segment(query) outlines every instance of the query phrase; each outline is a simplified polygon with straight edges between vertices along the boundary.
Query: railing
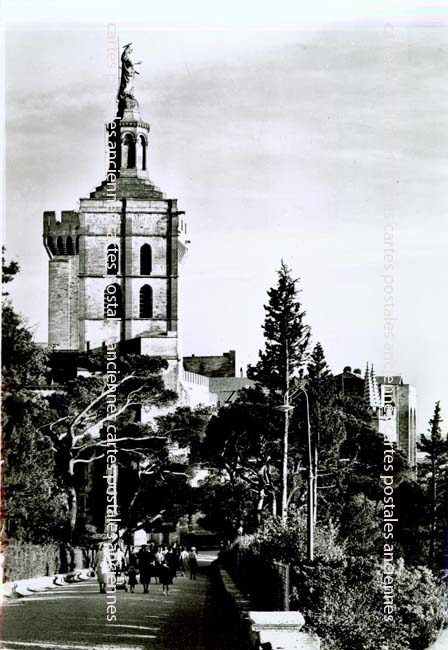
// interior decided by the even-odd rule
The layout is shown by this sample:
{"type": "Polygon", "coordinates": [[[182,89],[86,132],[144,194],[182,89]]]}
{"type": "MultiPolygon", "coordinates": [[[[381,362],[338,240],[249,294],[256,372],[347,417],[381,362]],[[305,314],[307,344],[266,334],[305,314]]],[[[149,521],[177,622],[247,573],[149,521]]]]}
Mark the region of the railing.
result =
{"type": "Polygon", "coordinates": [[[227,569],[240,590],[249,596],[254,609],[266,611],[289,611],[290,591],[290,568],[288,564],[276,561],[266,561],[261,558],[245,553],[245,547],[238,544],[221,556],[223,566],[227,569]]]}
{"type": "Polygon", "coordinates": [[[277,573],[276,587],[277,597],[277,606],[279,611],[289,611],[290,589],[290,566],[287,564],[279,562],[274,562],[273,565],[277,573]]]}

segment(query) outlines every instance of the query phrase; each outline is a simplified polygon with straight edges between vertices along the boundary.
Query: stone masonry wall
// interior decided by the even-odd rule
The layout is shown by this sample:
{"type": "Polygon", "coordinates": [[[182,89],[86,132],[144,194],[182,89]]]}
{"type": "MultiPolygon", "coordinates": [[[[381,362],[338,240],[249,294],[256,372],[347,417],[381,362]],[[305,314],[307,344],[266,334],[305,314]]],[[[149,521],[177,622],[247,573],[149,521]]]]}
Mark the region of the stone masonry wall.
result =
{"type": "Polygon", "coordinates": [[[78,316],[78,276],[79,260],[78,256],[56,256],[49,260],[49,346],[58,350],[77,350],[79,343],[78,316]]]}
{"type": "Polygon", "coordinates": [[[90,348],[97,347],[110,338],[127,339],[143,336],[154,340],[154,349],[161,349],[157,339],[177,330],[177,256],[178,217],[170,213],[170,203],[166,200],[129,200],[125,203],[118,201],[91,199],[83,199],[81,203],[79,252],[80,256],[80,293],[81,349],[85,349],[88,341],[90,348]],[[116,282],[120,287],[124,298],[125,320],[120,328],[104,319],[104,293],[107,286],[116,282]],[[145,285],[151,286],[153,296],[153,318],[140,318],[140,290],[145,285]],[[119,270],[117,275],[107,275],[107,248],[112,242],[119,245],[119,270]],[[140,250],[145,243],[151,247],[152,263],[151,273],[142,276],[140,272],[140,250]]]}

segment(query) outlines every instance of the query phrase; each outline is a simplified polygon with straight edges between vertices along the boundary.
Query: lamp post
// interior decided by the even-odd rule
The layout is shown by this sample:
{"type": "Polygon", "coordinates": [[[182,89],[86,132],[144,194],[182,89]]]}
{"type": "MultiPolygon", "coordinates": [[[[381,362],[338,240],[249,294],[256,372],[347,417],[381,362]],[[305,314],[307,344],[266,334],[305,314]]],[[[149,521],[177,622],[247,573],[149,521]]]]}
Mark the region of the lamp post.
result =
{"type": "Polygon", "coordinates": [[[287,469],[288,447],[288,436],[289,414],[294,408],[290,403],[291,399],[301,392],[305,395],[306,405],[307,438],[308,456],[308,476],[307,529],[307,551],[308,561],[312,562],[314,559],[314,522],[315,518],[314,487],[315,481],[313,467],[313,459],[311,434],[309,400],[307,392],[304,387],[300,386],[290,395],[288,390],[284,396],[284,404],[274,407],[285,414],[285,426],[283,450],[282,495],[282,521],[286,523],[287,515],[287,469]]]}

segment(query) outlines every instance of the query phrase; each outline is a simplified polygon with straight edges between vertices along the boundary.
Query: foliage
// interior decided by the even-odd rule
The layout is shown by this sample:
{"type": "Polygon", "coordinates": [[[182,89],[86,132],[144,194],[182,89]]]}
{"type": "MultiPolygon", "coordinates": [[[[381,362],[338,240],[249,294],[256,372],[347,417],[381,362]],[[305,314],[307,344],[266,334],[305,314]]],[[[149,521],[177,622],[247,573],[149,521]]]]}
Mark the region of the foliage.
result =
{"type": "Polygon", "coordinates": [[[418,448],[426,454],[426,459],[421,468],[421,482],[424,486],[429,504],[429,536],[428,565],[432,567],[436,558],[441,565],[445,552],[445,533],[448,521],[447,499],[448,493],[448,440],[442,436],[441,427],[442,420],[440,402],[436,402],[433,416],[429,422],[429,436],[422,435],[418,448]]]}
{"type": "MultiPolygon", "coordinates": [[[[33,336],[22,317],[16,313],[8,300],[4,300],[2,306],[3,327],[2,332],[2,364],[3,384],[2,407],[3,422],[2,437],[3,474],[2,479],[2,517],[7,535],[21,541],[42,542],[63,537],[66,518],[66,496],[56,473],[54,450],[51,443],[39,427],[48,415],[47,403],[37,386],[45,386],[48,369],[46,352],[34,343],[33,336]]],[[[11,282],[19,268],[16,262],[7,263],[3,257],[3,283],[11,282]]]]}
{"type": "Polygon", "coordinates": [[[157,436],[150,426],[124,430],[135,421],[137,412],[142,406],[165,405],[173,399],[176,394],[165,389],[160,372],[167,365],[165,360],[137,355],[119,355],[115,344],[101,354],[91,357],[91,370],[97,368],[97,372],[87,377],[81,377],[67,383],[62,390],[55,391],[48,400],[54,415],[46,424],[44,429],[54,447],[69,496],[69,517],[71,536],[75,532],[78,515],[78,488],[75,473],[76,465],[91,463],[103,459],[110,442],[106,437],[104,428],[107,422],[113,421],[114,432],[122,432],[112,436],[114,445],[119,449],[145,456],[157,436]],[[105,373],[108,354],[113,356],[114,373],[105,373]]]}
{"type": "Polygon", "coordinates": [[[209,407],[200,406],[194,409],[187,406],[180,406],[174,411],[165,415],[157,417],[157,426],[158,434],[167,436],[171,444],[176,444],[180,448],[188,449],[189,464],[194,464],[201,461],[201,445],[205,436],[205,431],[212,414],[212,409],[209,407]]]}
{"type": "Polygon", "coordinates": [[[383,512],[381,504],[368,498],[364,493],[360,492],[349,497],[346,501],[340,519],[340,533],[342,538],[346,540],[347,553],[352,557],[378,555],[382,552],[383,539],[382,534],[381,527],[383,512]]]}
{"type": "MultiPolygon", "coordinates": [[[[341,471],[339,466],[340,450],[346,435],[344,424],[344,414],[338,401],[334,379],[326,360],[322,345],[317,343],[312,352],[307,366],[306,385],[306,390],[309,401],[313,464],[313,473],[316,479],[316,486],[315,495],[317,515],[323,523],[334,519],[336,513],[333,502],[333,496],[338,486],[341,471]]],[[[297,414],[299,431],[305,431],[303,409],[297,414]]],[[[302,457],[306,456],[305,449],[302,457]]],[[[293,428],[295,423],[293,417],[293,428]]]]}
{"type": "MultiPolygon", "coordinates": [[[[253,537],[250,548],[252,553],[259,555],[269,562],[275,560],[290,563],[298,563],[307,564],[307,520],[306,513],[293,508],[286,522],[273,517],[269,518],[253,537]]],[[[342,561],[345,554],[344,544],[340,542],[338,530],[333,524],[317,527],[315,531],[314,552],[317,561],[322,560],[329,562],[342,561]]]]}
{"type": "Polygon", "coordinates": [[[45,543],[34,544],[27,542],[19,541],[15,539],[8,539],[7,543],[5,547],[6,558],[4,578],[6,582],[12,581],[16,581],[36,576],[52,576],[60,572],[60,549],[58,545],[54,543],[45,543]]]}
{"type": "Polygon", "coordinates": [[[247,483],[238,478],[231,482],[220,480],[219,476],[211,474],[202,482],[197,494],[199,507],[204,516],[201,522],[206,529],[217,533],[224,539],[234,540],[240,527],[247,532],[255,531],[257,524],[256,511],[254,507],[253,495],[247,483]]]}
{"type": "Polygon", "coordinates": [[[4,468],[3,485],[6,514],[6,531],[9,537],[24,541],[37,543],[63,538],[67,512],[67,498],[56,476],[54,454],[48,440],[34,425],[29,412],[25,412],[22,418],[11,426],[6,427],[4,439],[4,468]]]}
{"type": "Polygon", "coordinates": [[[394,493],[395,514],[398,521],[395,524],[395,539],[397,550],[409,565],[422,565],[427,557],[428,535],[429,515],[425,491],[416,479],[404,480],[395,488],[394,493]]]}
{"type": "Polygon", "coordinates": [[[401,559],[393,566],[393,615],[384,609],[383,570],[376,557],[363,554],[353,557],[348,556],[345,544],[341,546],[337,530],[333,527],[317,529],[315,561],[310,565],[306,560],[306,526],[300,513],[294,513],[287,524],[272,520],[253,536],[249,546],[239,550],[237,562],[239,586],[253,597],[261,610],[272,604],[269,589],[269,570],[274,560],[286,562],[291,565],[291,609],[299,609],[304,616],[307,628],[319,634],[324,650],[375,650],[386,641],[390,650],[423,650],[433,641],[446,621],[443,580],[424,567],[407,568],[401,559]]]}
{"type": "Polygon", "coordinates": [[[6,302],[2,307],[2,380],[4,392],[14,391],[32,385],[44,385],[48,373],[48,353],[33,341],[33,336],[22,316],[16,313],[10,303],[6,302]]]}
{"type": "MultiPolygon", "coordinates": [[[[225,493],[228,499],[233,485],[239,484],[244,487],[244,491],[251,504],[249,518],[253,520],[257,517],[260,521],[264,512],[272,512],[275,508],[278,489],[278,468],[281,457],[281,447],[278,433],[282,416],[274,408],[271,400],[260,387],[242,390],[235,402],[221,408],[217,414],[210,419],[201,449],[202,461],[216,478],[218,486],[221,482],[227,482],[230,488],[225,493]]],[[[248,530],[247,525],[243,524],[244,530],[248,530]]]]}
{"type": "MultiPolygon", "coordinates": [[[[15,275],[19,272],[20,268],[18,263],[13,260],[8,262],[5,257],[6,250],[4,246],[2,248],[2,284],[3,286],[13,280],[15,275]]],[[[2,295],[7,297],[8,293],[4,290],[2,295]]]]}
{"type": "Polygon", "coordinates": [[[303,321],[306,315],[298,298],[297,280],[292,278],[290,270],[282,261],[278,276],[277,286],[268,290],[269,302],[264,307],[266,314],[263,328],[265,339],[265,351],[259,351],[259,360],[256,366],[248,368],[248,377],[254,379],[266,388],[273,395],[282,395],[286,392],[290,380],[300,375],[307,358],[310,335],[310,327],[303,321]]]}
{"type": "Polygon", "coordinates": [[[382,573],[376,565],[361,558],[347,563],[333,564],[319,563],[309,572],[296,565],[293,580],[295,584],[294,597],[309,626],[319,635],[326,650],[377,650],[378,644],[385,643],[390,650],[424,650],[435,638],[446,620],[444,612],[444,592],[442,584],[428,569],[420,567],[406,568],[402,560],[397,562],[394,569],[393,586],[394,613],[390,616],[384,612],[382,573]]]}

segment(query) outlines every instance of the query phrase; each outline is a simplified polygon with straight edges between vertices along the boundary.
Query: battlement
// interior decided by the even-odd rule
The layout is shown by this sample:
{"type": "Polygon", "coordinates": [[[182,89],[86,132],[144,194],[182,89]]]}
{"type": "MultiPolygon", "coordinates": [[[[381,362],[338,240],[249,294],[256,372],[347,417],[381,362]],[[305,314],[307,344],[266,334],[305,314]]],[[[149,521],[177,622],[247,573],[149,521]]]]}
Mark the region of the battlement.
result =
{"type": "Polygon", "coordinates": [[[79,214],[74,211],[62,211],[60,220],[56,220],[56,213],[53,211],[45,211],[43,214],[43,231],[44,245],[50,258],[59,255],[76,255],[78,251],[79,214]]]}
{"type": "Polygon", "coordinates": [[[44,236],[56,234],[74,234],[75,229],[79,228],[79,214],[74,211],[61,211],[61,220],[57,220],[55,211],[45,211],[43,214],[43,220],[44,236]]]}

